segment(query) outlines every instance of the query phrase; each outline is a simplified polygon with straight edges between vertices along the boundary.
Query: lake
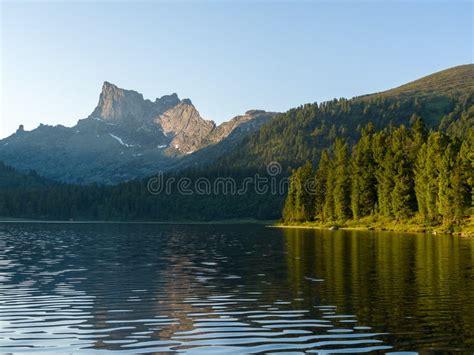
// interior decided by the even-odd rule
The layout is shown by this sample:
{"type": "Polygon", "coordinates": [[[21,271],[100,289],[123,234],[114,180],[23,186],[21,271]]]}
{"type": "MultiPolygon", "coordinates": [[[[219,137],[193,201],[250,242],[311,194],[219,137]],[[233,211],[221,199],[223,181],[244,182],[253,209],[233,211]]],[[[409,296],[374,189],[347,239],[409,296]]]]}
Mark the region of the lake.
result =
{"type": "Polygon", "coordinates": [[[0,223],[0,352],[89,353],[108,351],[133,353],[148,352],[232,353],[281,351],[290,352],[335,352],[474,351],[474,240],[460,237],[378,232],[305,230],[268,228],[258,225],[74,224],[0,223]]]}

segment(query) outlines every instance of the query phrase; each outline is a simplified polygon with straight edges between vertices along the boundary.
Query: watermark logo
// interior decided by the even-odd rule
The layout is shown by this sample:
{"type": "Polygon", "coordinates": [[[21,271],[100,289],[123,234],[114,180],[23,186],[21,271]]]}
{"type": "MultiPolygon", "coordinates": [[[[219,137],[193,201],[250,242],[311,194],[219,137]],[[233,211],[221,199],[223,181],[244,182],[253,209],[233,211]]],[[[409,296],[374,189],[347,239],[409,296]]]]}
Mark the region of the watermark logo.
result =
{"type": "Polygon", "coordinates": [[[270,162],[267,166],[266,168],[268,175],[273,176],[281,175],[282,169],[281,165],[277,162],[270,162]]]}

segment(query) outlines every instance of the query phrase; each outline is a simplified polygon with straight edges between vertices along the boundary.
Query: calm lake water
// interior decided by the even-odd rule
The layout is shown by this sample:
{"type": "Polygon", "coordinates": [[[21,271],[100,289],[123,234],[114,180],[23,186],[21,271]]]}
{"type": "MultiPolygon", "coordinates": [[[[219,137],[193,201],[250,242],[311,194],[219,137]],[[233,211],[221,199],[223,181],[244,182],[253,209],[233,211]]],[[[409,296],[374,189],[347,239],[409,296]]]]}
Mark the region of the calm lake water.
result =
{"type": "Polygon", "coordinates": [[[48,224],[0,224],[0,352],[91,353],[108,350],[132,353],[182,351],[206,354],[213,352],[243,353],[248,352],[387,352],[436,350],[474,352],[474,240],[460,237],[367,232],[329,231],[266,228],[262,226],[230,225],[48,224]]]}

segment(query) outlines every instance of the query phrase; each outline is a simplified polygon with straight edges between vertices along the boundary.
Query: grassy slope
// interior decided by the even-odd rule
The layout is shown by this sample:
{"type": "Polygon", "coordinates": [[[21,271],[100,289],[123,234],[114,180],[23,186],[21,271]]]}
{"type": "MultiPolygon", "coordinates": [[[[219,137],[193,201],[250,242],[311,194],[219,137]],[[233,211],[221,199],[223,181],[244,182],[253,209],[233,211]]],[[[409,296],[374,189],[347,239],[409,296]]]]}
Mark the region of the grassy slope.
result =
{"type": "Polygon", "coordinates": [[[355,100],[366,100],[380,97],[389,98],[398,98],[411,96],[418,97],[423,97],[431,95],[438,96],[446,96],[460,94],[473,90],[474,80],[474,64],[467,64],[454,67],[438,72],[389,90],[378,93],[356,97],[355,100]]]}

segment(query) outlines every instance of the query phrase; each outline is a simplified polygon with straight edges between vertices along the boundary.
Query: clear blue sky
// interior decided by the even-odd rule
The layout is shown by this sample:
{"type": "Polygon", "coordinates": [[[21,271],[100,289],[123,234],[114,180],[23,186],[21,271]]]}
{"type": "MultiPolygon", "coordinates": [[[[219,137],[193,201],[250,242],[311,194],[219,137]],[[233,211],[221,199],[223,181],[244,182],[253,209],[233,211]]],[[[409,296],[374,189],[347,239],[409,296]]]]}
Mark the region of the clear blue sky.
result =
{"type": "Polygon", "coordinates": [[[79,2],[71,4],[60,2],[1,2],[1,105],[0,138],[9,135],[23,122],[26,129],[33,129],[40,123],[72,125],[79,119],[88,116],[95,107],[103,80],[141,92],[150,99],[176,91],[181,98],[190,97],[203,117],[220,122],[252,108],[280,111],[308,102],[321,101],[337,97],[348,97],[387,89],[430,73],[473,60],[473,2],[440,1],[354,2],[289,1],[285,2],[220,2],[216,1],[164,2],[79,2]]]}

